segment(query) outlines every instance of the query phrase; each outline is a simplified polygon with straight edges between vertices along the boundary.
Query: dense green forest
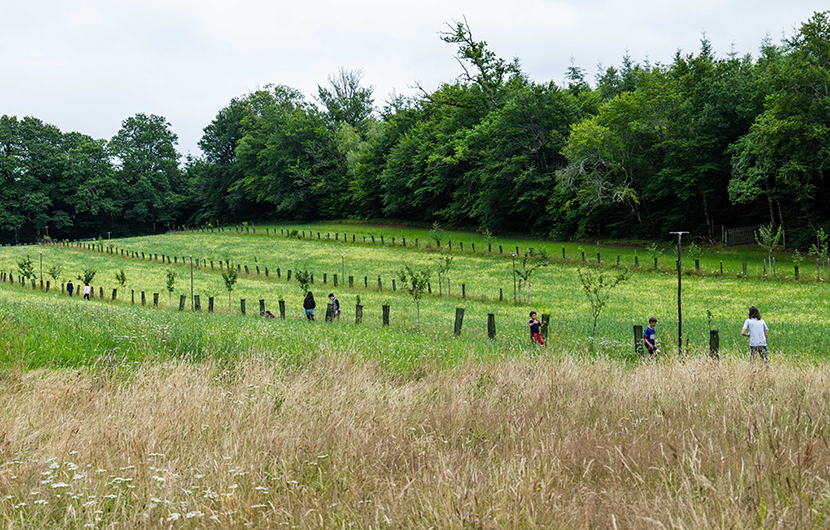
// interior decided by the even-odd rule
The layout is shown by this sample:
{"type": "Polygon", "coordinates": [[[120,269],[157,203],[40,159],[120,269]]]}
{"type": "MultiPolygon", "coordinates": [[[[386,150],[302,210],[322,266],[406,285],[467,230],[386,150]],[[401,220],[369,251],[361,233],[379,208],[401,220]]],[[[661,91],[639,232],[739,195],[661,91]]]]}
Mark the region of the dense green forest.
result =
{"type": "Polygon", "coordinates": [[[120,235],[157,232],[175,226],[286,219],[382,219],[524,233],[561,238],[661,238],[671,230],[685,229],[700,237],[718,238],[716,227],[767,224],[785,227],[789,244],[809,245],[820,228],[830,229],[824,171],[830,161],[830,11],[815,14],[782,43],[761,42],[759,55],[716,57],[705,36],[696,54],[677,52],[671,64],[638,64],[625,55],[618,67],[600,67],[592,83],[584,69],[572,64],[563,85],[529,80],[518,59],[505,60],[474,37],[466,23],[448,24],[440,37],[456,50],[460,75],[431,92],[421,89],[417,97],[394,97],[376,106],[372,87],[362,86],[362,71],[341,69],[310,99],[291,87],[270,85],[231,100],[204,129],[199,145],[204,155],[183,160],[176,150],[177,138],[164,116],[138,114],[123,121],[121,130],[109,141],[74,132],[64,133],[34,117],[0,118],[0,242],[86,237],[117,231],[120,235]]]}

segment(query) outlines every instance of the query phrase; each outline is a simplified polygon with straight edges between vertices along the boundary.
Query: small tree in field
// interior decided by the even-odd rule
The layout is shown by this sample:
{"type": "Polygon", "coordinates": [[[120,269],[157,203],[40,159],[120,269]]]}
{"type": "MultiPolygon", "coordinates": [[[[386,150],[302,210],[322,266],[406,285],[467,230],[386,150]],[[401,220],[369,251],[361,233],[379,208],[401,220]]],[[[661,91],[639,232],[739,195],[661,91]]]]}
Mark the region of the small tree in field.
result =
{"type": "Polygon", "coordinates": [[[115,279],[116,281],[119,285],[122,290],[125,286],[127,281],[127,277],[125,273],[124,269],[120,269],[119,271],[115,273],[115,279]]]}
{"type": "Polygon", "coordinates": [[[166,270],[166,289],[168,292],[169,302],[172,306],[172,295],[174,291],[175,287],[175,282],[176,276],[175,272],[170,269],[166,270]]]}
{"type": "Polygon", "coordinates": [[[27,280],[36,277],[34,270],[34,265],[31,256],[27,254],[26,256],[16,261],[20,275],[27,280]]]}
{"type": "MultiPolygon", "coordinates": [[[[526,287],[525,302],[529,303],[530,295],[530,279],[533,273],[540,267],[545,267],[549,264],[547,260],[547,254],[545,249],[541,249],[536,251],[531,247],[524,253],[523,257],[516,270],[517,275],[522,279],[526,287]]],[[[521,292],[520,294],[520,302],[521,300],[521,292]]]]}
{"type": "Polygon", "coordinates": [[[47,269],[47,274],[57,283],[59,277],[62,273],[63,269],[62,265],[58,264],[54,264],[47,269]]]}
{"type": "Polygon", "coordinates": [[[592,354],[594,350],[596,328],[599,317],[607,302],[611,292],[616,286],[631,277],[631,273],[625,269],[614,271],[605,271],[588,268],[578,267],[577,270],[584,294],[588,299],[591,306],[593,322],[591,341],[591,350],[592,354]]]}
{"type": "Polygon", "coordinates": [[[429,233],[430,238],[436,242],[436,247],[440,248],[442,240],[445,234],[444,230],[440,226],[439,222],[434,222],[431,229],[429,233]]]}
{"type": "MultiPolygon", "coordinates": [[[[820,228],[816,233],[817,243],[810,246],[809,253],[810,255],[814,255],[822,264],[828,260],[828,244],[827,240],[828,238],[823,229],[820,228]]],[[[821,281],[820,268],[817,268],[817,280],[821,281]]]]}
{"type": "Polygon", "coordinates": [[[88,269],[84,269],[82,274],[77,276],[77,279],[84,284],[91,284],[97,272],[95,269],[91,269],[87,268],[88,269]]]}
{"type": "Polygon", "coordinates": [[[444,254],[436,258],[436,267],[438,275],[439,285],[439,295],[443,293],[443,281],[447,280],[447,290],[449,295],[449,272],[451,268],[454,257],[448,254],[444,254]]]}
{"type": "Polygon", "coordinates": [[[424,269],[414,270],[408,265],[404,263],[404,268],[398,271],[398,276],[402,287],[412,298],[416,306],[417,322],[418,328],[420,331],[420,318],[419,305],[424,293],[427,289],[430,273],[430,269],[424,269]]]}
{"type": "Polygon", "coordinates": [[[311,277],[311,273],[307,270],[296,270],[295,273],[295,278],[298,283],[300,288],[303,293],[308,293],[308,286],[310,285],[311,277]]]}
{"type": "Polygon", "coordinates": [[[761,226],[756,235],[756,241],[759,246],[768,252],[768,265],[771,269],[771,254],[778,245],[783,233],[782,225],[779,225],[777,231],[773,232],[773,228],[771,224],[769,227],[761,226]]]}
{"type": "Polygon", "coordinates": [[[229,309],[233,308],[232,307],[231,294],[237,281],[237,270],[232,267],[227,269],[223,269],[221,274],[227,290],[229,295],[229,309]]]}

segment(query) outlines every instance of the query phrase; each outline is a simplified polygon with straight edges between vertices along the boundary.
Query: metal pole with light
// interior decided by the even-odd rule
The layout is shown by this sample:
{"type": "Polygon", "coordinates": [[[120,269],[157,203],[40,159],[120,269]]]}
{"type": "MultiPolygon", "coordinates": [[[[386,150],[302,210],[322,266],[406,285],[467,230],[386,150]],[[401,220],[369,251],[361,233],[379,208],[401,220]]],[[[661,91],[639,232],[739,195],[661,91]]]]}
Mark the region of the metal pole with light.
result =
{"type": "Polygon", "coordinates": [[[676,265],[677,265],[678,281],[678,293],[677,297],[678,311],[678,352],[681,357],[683,353],[682,344],[682,316],[681,293],[682,282],[681,253],[681,243],[682,235],[689,233],[685,231],[679,231],[677,232],[670,232],[670,234],[677,235],[678,239],[677,247],[678,253],[676,265]]]}
{"type": "Polygon", "coordinates": [[[190,259],[190,263],[191,295],[191,311],[195,311],[194,291],[193,270],[193,255],[189,255],[190,259]]]}

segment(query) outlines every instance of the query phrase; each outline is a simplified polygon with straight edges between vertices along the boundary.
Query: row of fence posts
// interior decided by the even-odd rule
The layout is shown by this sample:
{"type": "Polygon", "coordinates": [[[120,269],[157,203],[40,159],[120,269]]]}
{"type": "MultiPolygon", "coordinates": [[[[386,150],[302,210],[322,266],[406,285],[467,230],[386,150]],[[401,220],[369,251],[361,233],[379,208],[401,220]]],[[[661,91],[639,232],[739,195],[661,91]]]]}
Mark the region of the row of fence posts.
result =
{"type": "MultiPolygon", "coordinates": [[[[103,242],[90,245],[78,242],[77,247],[115,254],[120,252],[121,256],[133,257],[137,259],[140,253],[142,260],[149,259],[159,262],[159,254],[155,253],[145,254],[144,252],[128,251],[111,247],[104,247],[103,242]]],[[[763,278],[768,279],[768,270],[772,272],[773,278],[777,275],[775,258],[763,260],[763,278]]],[[[817,271],[817,280],[821,281],[823,265],[827,267],[827,277],[830,278],[830,260],[823,261],[816,259],[817,271]]],[[[194,263],[197,268],[203,267],[207,268],[209,261],[212,271],[214,268],[214,260],[201,259],[197,258],[194,263]]],[[[248,265],[237,264],[237,272],[242,273],[243,267],[246,275],[251,275],[248,265]]],[[[218,260],[220,270],[224,267],[230,269],[231,263],[227,261],[218,260]]],[[[742,273],[743,277],[748,277],[747,262],[742,262],[742,273]]],[[[160,262],[171,264],[170,257],[162,254],[160,262]]],[[[794,278],[799,281],[799,265],[794,265],[794,278]]],[[[640,268],[639,256],[634,255],[634,268],[640,268]]],[[[700,259],[694,259],[695,271],[700,271],[700,259]]],[[[587,259],[584,251],[580,251],[582,263],[587,264],[587,259]]],[[[338,287],[338,274],[333,274],[333,286],[338,287]]],[[[466,298],[466,283],[462,283],[462,298],[466,298]]],[[[653,268],[658,269],[658,257],[653,257],[653,268]]],[[[354,277],[349,275],[349,288],[354,286],[354,277]]],[[[597,264],[602,264],[601,252],[597,252],[597,264]]],[[[616,265],[621,266],[621,255],[616,255],[616,265]]],[[[380,276],[378,279],[378,290],[382,290],[383,286],[380,276]]],[[[720,275],[724,276],[723,263],[720,260],[720,275]]],[[[562,246],[562,259],[566,259],[566,249],[562,246]]],[[[392,290],[396,292],[396,281],[392,279],[392,290]]],[[[264,267],[264,276],[269,277],[269,269],[264,267]]],[[[368,289],[368,277],[364,277],[364,286],[368,289]]],[[[261,274],[260,266],[255,265],[257,275],[261,274]]],[[[178,264],[178,256],[173,256],[173,264],[178,264]]],[[[182,256],[182,264],[187,264],[187,256],[182,256]]],[[[327,274],[323,274],[323,283],[327,285],[327,274]]],[[[503,292],[500,288],[499,300],[503,302],[503,292]]],[[[499,253],[503,255],[503,246],[499,244],[499,253]]],[[[488,251],[491,251],[492,244],[488,242],[488,251]]],[[[290,281],[291,273],[289,269],[287,281],[290,281]]],[[[381,243],[384,243],[384,236],[380,234],[381,243]]],[[[277,269],[277,277],[281,276],[279,267],[277,269]]],[[[339,239],[339,233],[335,233],[335,239],[339,239]]],[[[519,255],[519,247],[516,247],[516,255],[519,255]]],[[[370,235],[373,243],[375,242],[374,235],[370,235]]],[[[281,228],[281,234],[285,234],[286,230],[281,228]]],[[[330,239],[330,233],[326,233],[326,238],[330,239]]],[[[311,283],[314,283],[313,272],[311,278],[311,283]]],[[[402,244],[406,246],[405,236],[402,244]]],[[[452,248],[451,239],[448,248],[452,248]]],[[[304,238],[306,231],[301,231],[304,238]]],[[[343,233],[345,242],[347,234],[343,233]]],[[[428,290],[431,295],[431,284],[428,290]]],[[[318,240],[321,232],[317,232],[318,240]]],[[[476,245],[472,244],[473,252],[476,245]]],[[[416,237],[416,247],[419,242],[416,237]]],[[[393,244],[396,239],[392,237],[393,244]]],[[[363,236],[364,242],[367,236],[363,236]]],[[[463,251],[463,243],[460,246],[463,251]]]]}
{"type": "MultiPolygon", "coordinates": [[[[142,260],[149,259],[153,261],[159,261],[159,254],[124,250],[111,247],[104,247],[103,243],[87,244],[78,241],[77,246],[83,249],[104,252],[138,259],[139,255],[142,260]]],[[[768,278],[770,271],[775,278],[776,274],[776,258],[763,259],[763,278],[768,278]]],[[[816,259],[817,280],[821,280],[823,267],[827,267],[827,277],[830,278],[830,260],[823,261],[816,259]]],[[[193,264],[198,268],[207,268],[209,262],[211,270],[215,268],[215,260],[196,259],[193,264]]],[[[173,257],[161,254],[161,263],[179,264],[179,256],[173,257]]],[[[244,268],[245,275],[250,275],[251,271],[247,265],[237,264],[237,272],[241,274],[244,268]]],[[[218,260],[219,269],[228,268],[232,266],[230,262],[218,260]]],[[[743,277],[748,277],[748,263],[742,262],[742,273],[743,277]]],[[[794,276],[796,280],[800,280],[799,265],[794,265],[794,276]]],[[[640,268],[639,256],[634,255],[634,268],[640,268]]],[[[584,251],[580,251],[582,263],[589,264],[584,251]]],[[[700,271],[700,259],[694,259],[695,271],[700,271]]],[[[339,284],[338,275],[333,274],[333,283],[336,288],[339,284]]],[[[602,264],[601,252],[596,254],[596,264],[602,264]]],[[[466,298],[466,284],[462,282],[462,298],[466,298]]],[[[653,268],[658,269],[658,257],[653,257],[653,268]]],[[[257,276],[263,273],[258,263],[255,267],[257,276]]],[[[621,266],[621,255],[616,255],[616,265],[621,266]]],[[[353,287],[354,281],[353,276],[349,276],[349,287],[353,287]]],[[[181,256],[181,263],[186,265],[188,256],[181,256]]],[[[720,261],[720,275],[724,276],[723,262],[720,261]]],[[[562,246],[562,260],[566,259],[566,249],[562,246]]],[[[269,268],[264,266],[264,276],[269,277],[269,268]]],[[[378,281],[379,290],[382,290],[382,283],[379,276],[378,281]]],[[[499,253],[503,255],[503,246],[499,244],[499,253]]],[[[394,278],[392,284],[392,290],[397,290],[394,278]]],[[[327,274],[324,274],[323,283],[327,284],[327,274]]],[[[368,288],[368,277],[366,277],[364,286],[368,288]]],[[[519,256],[519,247],[516,247],[516,255],[519,256]]],[[[277,267],[277,274],[280,278],[280,269],[277,267]]],[[[488,244],[488,251],[490,251],[492,244],[488,244]]],[[[379,236],[383,244],[383,235],[379,236]]],[[[503,301],[503,292],[499,298],[503,301]]],[[[375,237],[371,234],[372,243],[375,237]]],[[[407,246],[403,237],[403,245],[407,246]]],[[[452,248],[451,240],[448,248],[452,248]]],[[[290,271],[287,279],[290,281],[290,271]]],[[[460,247],[463,251],[463,242],[460,247]]],[[[476,246],[473,244],[473,252],[476,246]]],[[[327,238],[331,235],[326,233],[327,238]]],[[[347,234],[343,233],[345,239],[347,234]]],[[[364,240],[368,236],[363,236],[364,240]]]]}
{"type": "MultiPolygon", "coordinates": [[[[459,335],[461,331],[465,312],[464,308],[456,308],[456,312],[454,328],[454,334],[459,335]]],[[[494,313],[489,313],[487,326],[489,338],[496,338],[495,317],[494,313]]],[[[382,326],[389,326],[390,316],[390,308],[389,304],[382,304],[382,326]]],[[[356,303],[355,310],[355,324],[362,323],[364,306],[356,303]]],[[[335,317],[333,304],[328,302],[324,319],[328,322],[332,322],[335,317]]],[[[280,318],[285,320],[286,316],[285,300],[278,300],[280,318]]],[[[200,295],[193,295],[193,308],[196,312],[201,310],[201,302],[200,295]]],[[[259,316],[266,317],[265,299],[259,299],[259,316]]],[[[187,295],[181,294],[179,300],[179,311],[184,311],[186,307],[187,295]]],[[[240,311],[242,315],[247,315],[246,299],[242,298],[240,302],[240,311]]],[[[13,275],[2,272],[0,276],[0,281],[13,281],[13,275]]],[[[140,302],[142,306],[147,305],[146,291],[140,291],[140,302]]],[[[208,297],[208,312],[214,312],[214,297],[208,297]]],[[[153,306],[158,308],[159,300],[159,293],[153,293],[153,306]]],[[[111,301],[118,301],[118,289],[113,287],[111,301]]],[[[104,287],[99,287],[99,298],[104,299],[104,287]]],[[[135,304],[135,290],[131,290],[131,303],[135,304]]],[[[90,298],[95,298],[95,288],[91,286],[90,291],[90,298]]],[[[37,288],[36,280],[32,278],[31,282],[33,290],[37,288]]],[[[66,294],[66,284],[61,284],[61,293],[66,294]]],[[[47,293],[50,288],[50,282],[46,280],[45,289],[47,293]]],[[[25,279],[21,276],[19,280],[21,285],[25,285],[25,279]]],[[[543,315],[543,320],[547,321],[550,315],[543,315]]],[[[79,288],[78,295],[82,296],[79,288]]]]}
{"type": "MultiPolygon", "coordinates": [[[[633,325],[635,355],[645,356],[642,325],[633,325]]],[[[710,356],[716,361],[719,357],[719,330],[711,329],[710,334],[710,356]]],[[[454,334],[459,336],[462,330],[465,312],[465,308],[456,308],[454,327],[454,334]]],[[[495,338],[496,334],[495,314],[488,313],[487,329],[489,338],[495,338]]],[[[390,318],[390,308],[389,304],[382,304],[382,326],[388,326],[390,318]]],[[[355,324],[362,323],[364,306],[356,303],[355,310],[355,324]]],[[[333,304],[328,303],[326,308],[325,321],[331,322],[335,319],[333,304]]],[[[550,314],[542,314],[542,321],[545,325],[540,330],[546,339],[550,314]]],[[[285,320],[286,316],[285,300],[278,300],[280,318],[285,320]]],[[[262,318],[266,315],[265,300],[259,299],[259,314],[262,318]]],[[[187,295],[182,294],[179,300],[179,311],[185,311],[187,295]]],[[[200,295],[194,295],[194,311],[201,311],[200,295]]],[[[13,275],[5,273],[0,273],[0,281],[13,281],[13,275]]],[[[247,314],[246,307],[246,299],[240,299],[240,311],[242,315],[247,314]]],[[[214,297],[208,297],[208,311],[212,313],[214,309],[214,297]]],[[[142,306],[146,305],[146,291],[140,291],[140,300],[142,306]]],[[[159,293],[153,293],[153,306],[157,308],[159,301],[159,293]]],[[[113,288],[112,293],[112,300],[116,302],[118,289],[113,288]]],[[[131,301],[135,305],[135,290],[131,290],[131,301]]],[[[46,280],[45,289],[48,293],[50,287],[50,282],[46,280]]],[[[103,299],[103,287],[99,287],[99,297],[103,299]]],[[[33,289],[36,289],[36,280],[32,278],[31,283],[33,289]]],[[[25,278],[19,277],[20,284],[25,286],[25,278]]],[[[94,298],[95,289],[91,287],[91,298],[94,298]]],[[[61,292],[65,293],[65,284],[61,284],[61,292]]]]}

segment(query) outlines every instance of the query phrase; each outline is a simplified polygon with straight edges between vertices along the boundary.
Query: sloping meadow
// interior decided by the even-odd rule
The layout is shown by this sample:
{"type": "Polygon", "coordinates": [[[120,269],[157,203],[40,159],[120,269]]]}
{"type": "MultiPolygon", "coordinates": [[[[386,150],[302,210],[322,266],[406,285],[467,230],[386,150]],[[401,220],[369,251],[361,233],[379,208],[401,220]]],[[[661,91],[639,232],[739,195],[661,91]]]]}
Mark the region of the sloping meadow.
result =
{"type": "MultiPolygon", "coordinates": [[[[151,335],[175,344],[176,356],[202,356],[209,350],[222,352],[262,340],[245,334],[263,335],[260,331],[245,332],[231,340],[226,330],[219,334],[225,343],[216,345],[209,340],[214,321],[221,329],[249,328],[261,305],[279,316],[279,300],[285,302],[286,320],[272,323],[279,335],[319,341],[342,335],[345,341],[377,335],[378,344],[385,343],[383,332],[400,332],[393,343],[420,342],[416,306],[401,288],[397,273],[405,263],[416,269],[431,269],[430,291],[420,303],[420,331],[430,337],[452,340],[457,307],[465,310],[460,342],[469,341],[486,348],[488,313],[495,316],[497,349],[501,351],[528,350],[527,325],[529,310],[550,315],[549,350],[580,353],[589,351],[592,315],[573,262],[554,261],[532,273],[529,294],[527,285],[514,286],[522,303],[514,303],[513,261],[509,255],[477,251],[444,248],[441,252],[401,244],[401,240],[363,244],[359,236],[356,244],[333,241],[333,233],[323,233],[320,241],[263,234],[261,229],[256,235],[231,233],[185,233],[103,242],[97,252],[73,246],[7,247],[0,250],[0,270],[15,275],[17,259],[32,255],[37,273],[42,252],[45,279],[54,284],[50,292],[24,303],[23,292],[34,294],[30,287],[4,285],[8,302],[22,304],[13,312],[37,333],[40,321],[59,321],[49,326],[69,326],[79,331],[85,324],[76,320],[90,308],[66,303],[59,286],[94,268],[95,305],[125,308],[126,313],[101,309],[102,316],[85,318],[103,328],[112,320],[112,333],[73,333],[72,329],[40,330],[54,335],[48,342],[56,357],[62,339],[74,334],[85,340],[80,356],[89,355],[89,346],[99,344],[125,351],[131,343],[151,335]],[[318,321],[322,319],[330,291],[339,298],[343,311],[337,328],[294,328],[303,321],[302,292],[294,274],[299,269],[314,273],[313,289],[318,303],[318,321]],[[229,294],[219,269],[228,265],[240,271],[238,280],[229,294]],[[452,257],[448,274],[442,275],[441,287],[436,269],[441,258],[452,257]],[[389,327],[381,332],[381,306],[390,305],[389,327]],[[192,319],[191,289],[200,299],[201,311],[192,319]],[[363,320],[358,332],[355,328],[356,302],[363,306],[363,320]],[[55,264],[63,267],[55,280],[46,273],[55,264]],[[246,304],[247,319],[224,318],[241,315],[242,298],[246,304]],[[124,270],[126,286],[118,286],[115,275],[124,270]],[[205,316],[211,296],[215,313],[205,316]],[[157,294],[159,311],[149,311],[157,294]],[[185,296],[181,315],[170,314],[179,308],[185,296]],[[134,334],[117,332],[121,328],[135,330],[134,334]],[[141,323],[146,321],[149,332],[144,334],[141,323]],[[141,308],[142,291],[148,307],[141,308]],[[176,276],[168,285],[168,272],[176,276]],[[116,302],[111,297],[117,287],[116,302]]],[[[750,305],[757,305],[770,327],[772,355],[824,355],[830,347],[830,330],[825,315],[828,308],[827,285],[823,282],[796,282],[687,274],[683,279],[683,331],[693,354],[707,354],[710,328],[719,329],[722,355],[743,355],[746,345],[739,332],[750,305]]],[[[644,325],[650,315],[659,318],[658,339],[664,352],[677,349],[677,276],[671,271],[654,272],[643,266],[612,292],[598,322],[596,352],[624,359],[633,356],[633,325],[644,325]]],[[[600,269],[610,276],[617,270],[614,259],[600,269]]]]}

